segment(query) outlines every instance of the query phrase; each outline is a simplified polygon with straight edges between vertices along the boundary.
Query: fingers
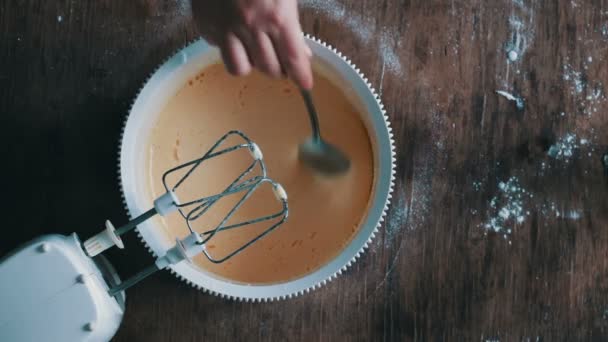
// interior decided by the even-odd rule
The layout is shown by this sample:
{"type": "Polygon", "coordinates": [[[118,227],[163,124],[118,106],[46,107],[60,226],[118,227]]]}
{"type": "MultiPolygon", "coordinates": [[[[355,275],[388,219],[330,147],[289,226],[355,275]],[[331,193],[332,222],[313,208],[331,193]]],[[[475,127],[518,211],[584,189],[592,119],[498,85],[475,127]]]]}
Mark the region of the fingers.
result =
{"type": "Polygon", "coordinates": [[[272,38],[267,34],[261,31],[252,34],[241,32],[240,34],[228,33],[221,48],[223,59],[229,72],[234,75],[241,76],[248,74],[253,67],[273,77],[279,77],[285,73],[304,89],[312,89],[313,81],[310,61],[312,54],[301,33],[295,29],[287,29],[280,34],[276,34],[276,38],[272,38]]]}
{"type": "Polygon", "coordinates": [[[220,47],[223,59],[229,72],[235,75],[247,75],[253,67],[271,76],[277,77],[284,74],[290,77],[301,87],[305,89],[311,89],[313,80],[310,61],[312,54],[305,41],[301,31],[296,0],[252,1],[193,1],[192,6],[193,14],[202,35],[212,43],[220,47]]]}
{"type": "Polygon", "coordinates": [[[276,4],[276,8],[266,9],[249,9],[249,14],[242,23],[232,26],[221,40],[220,46],[225,64],[229,72],[235,75],[244,75],[249,73],[253,67],[273,77],[278,77],[284,74],[289,77],[303,89],[311,89],[313,85],[313,78],[311,64],[312,52],[306,43],[299,24],[297,9],[297,2],[283,2],[276,4]]]}
{"type": "Polygon", "coordinates": [[[263,32],[259,31],[255,33],[246,32],[230,33],[226,37],[222,50],[222,56],[228,70],[232,74],[239,76],[245,75],[249,73],[253,66],[265,73],[273,77],[280,77],[282,74],[282,67],[275,50],[274,44],[268,35],[263,32]]]}
{"type": "Polygon", "coordinates": [[[242,76],[248,74],[252,68],[248,53],[242,41],[233,33],[229,32],[225,38],[225,42],[221,48],[222,57],[227,68],[230,73],[237,76],[242,76]]]}
{"type": "Polygon", "coordinates": [[[253,56],[254,64],[257,68],[273,77],[280,77],[282,74],[282,68],[273,43],[270,37],[266,33],[260,32],[255,33],[255,43],[253,49],[253,56]]]}
{"type": "Polygon", "coordinates": [[[311,61],[312,53],[307,45],[301,32],[297,26],[291,25],[287,25],[281,32],[278,37],[275,37],[278,47],[277,51],[280,60],[289,77],[291,77],[302,89],[311,89],[313,85],[313,79],[311,65],[311,61]]]}

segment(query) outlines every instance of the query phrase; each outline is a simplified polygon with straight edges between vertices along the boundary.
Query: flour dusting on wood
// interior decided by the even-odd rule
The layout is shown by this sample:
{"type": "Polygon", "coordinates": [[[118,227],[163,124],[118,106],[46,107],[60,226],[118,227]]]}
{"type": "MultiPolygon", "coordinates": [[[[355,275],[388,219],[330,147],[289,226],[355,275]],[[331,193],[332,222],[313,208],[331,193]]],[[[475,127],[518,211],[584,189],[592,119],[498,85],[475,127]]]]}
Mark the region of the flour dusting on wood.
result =
{"type": "Polygon", "coordinates": [[[177,8],[179,15],[184,16],[190,16],[192,13],[191,5],[191,1],[189,0],[178,0],[177,3],[177,8]]]}
{"type": "Polygon", "coordinates": [[[574,98],[582,112],[588,116],[591,116],[601,110],[606,102],[606,98],[603,83],[601,78],[592,78],[592,74],[589,70],[593,66],[594,62],[593,58],[588,57],[582,60],[582,68],[577,68],[567,60],[563,67],[563,71],[562,78],[566,86],[569,91],[569,95],[574,98]]]}
{"type": "Polygon", "coordinates": [[[384,247],[387,248],[391,247],[393,242],[399,233],[405,226],[408,216],[409,209],[405,199],[406,198],[404,188],[405,187],[401,186],[395,189],[395,194],[393,198],[396,198],[395,202],[391,204],[385,226],[384,247]]]}
{"type": "Polygon", "coordinates": [[[512,177],[507,180],[498,184],[498,194],[491,199],[489,207],[490,207],[487,221],[482,225],[486,230],[495,232],[503,235],[505,239],[510,235],[517,226],[523,224],[526,219],[530,214],[528,207],[530,199],[534,197],[533,194],[529,193],[525,188],[520,185],[520,180],[516,177],[512,177]]]}
{"type": "Polygon", "coordinates": [[[558,206],[555,202],[550,201],[549,203],[543,204],[539,210],[543,217],[548,218],[555,218],[563,220],[569,220],[578,221],[583,217],[582,210],[578,209],[570,209],[558,206]]]}
{"type": "MultiPolygon", "coordinates": [[[[508,40],[504,45],[504,51],[508,62],[512,64],[518,64],[521,60],[534,40],[535,34],[535,14],[533,10],[527,7],[523,1],[513,1],[514,6],[511,14],[508,18],[508,24],[510,33],[508,40]]],[[[517,68],[515,73],[519,74],[520,70],[517,68]]]]}
{"type": "Polygon", "coordinates": [[[521,110],[524,109],[524,104],[525,104],[523,99],[519,97],[517,97],[512,94],[505,91],[499,90],[497,90],[496,93],[506,98],[507,100],[512,101],[516,103],[517,108],[521,110]]]}
{"type": "Polygon", "coordinates": [[[585,138],[578,139],[576,134],[572,133],[567,133],[554,144],[550,147],[547,153],[550,157],[567,162],[574,156],[575,152],[581,148],[589,145],[589,140],[585,138]]]}
{"type": "Polygon", "coordinates": [[[389,29],[385,27],[379,27],[363,17],[351,12],[346,15],[346,9],[339,1],[323,0],[302,0],[299,4],[306,8],[310,8],[318,12],[322,12],[331,20],[342,24],[367,46],[379,50],[380,55],[388,70],[396,74],[402,74],[402,65],[399,57],[394,50],[397,43],[397,36],[389,29]]]}

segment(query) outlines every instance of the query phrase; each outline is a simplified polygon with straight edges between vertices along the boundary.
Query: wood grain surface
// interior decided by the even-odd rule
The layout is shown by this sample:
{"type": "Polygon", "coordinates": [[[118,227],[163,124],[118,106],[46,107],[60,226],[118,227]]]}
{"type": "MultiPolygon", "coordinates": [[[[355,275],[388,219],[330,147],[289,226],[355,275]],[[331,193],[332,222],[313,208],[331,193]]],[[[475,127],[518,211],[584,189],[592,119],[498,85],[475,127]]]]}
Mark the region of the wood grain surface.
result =
{"type": "MultiPolygon", "coordinates": [[[[292,300],[259,304],[233,302],[197,291],[163,271],[129,291],[125,319],[114,341],[415,341],[539,341],[608,340],[608,176],[600,160],[608,150],[608,102],[606,98],[608,35],[608,1],[588,0],[535,1],[531,0],[462,1],[416,0],[374,0],[326,1],[301,1],[303,29],[334,45],[357,64],[381,94],[395,129],[398,154],[396,194],[386,223],[369,250],[347,273],[317,291],[292,300]],[[523,108],[496,93],[501,89],[524,99],[523,108]],[[517,61],[508,60],[509,50],[518,52],[517,61]],[[500,232],[485,228],[493,219],[500,232]],[[571,157],[561,144],[573,146],[571,157]]],[[[3,223],[0,256],[39,234],[76,232],[86,237],[100,229],[105,219],[126,221],[116,174],[116,162],[121,125],[140,86],[159,63],[197,36],[186,1],[137,0],[55,1],[3,0],[0,4],[0,136],[3,223]]],[[[126,239],[127,251],[110,251],[109,256],[124,277],[153,260],[133,236],[126,239]]]]}

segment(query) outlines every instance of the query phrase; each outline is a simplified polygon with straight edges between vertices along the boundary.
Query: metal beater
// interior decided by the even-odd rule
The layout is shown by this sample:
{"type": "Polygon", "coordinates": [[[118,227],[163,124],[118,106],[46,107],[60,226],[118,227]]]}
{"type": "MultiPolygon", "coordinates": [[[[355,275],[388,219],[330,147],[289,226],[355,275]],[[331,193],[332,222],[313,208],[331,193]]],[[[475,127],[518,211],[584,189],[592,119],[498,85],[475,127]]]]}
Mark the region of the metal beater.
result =
{"type": "Polygon", "coordinates": [[[223,136],[201,157],[173,168],[165,172],[162,177],[162,182],[166,193],[153,202],[155,206],[118,229],[114,229],[110,223],[106,221],[106,230],[87,240],[83,245],[87,254],[92,257],[106,250],[114,245],[124,248],[120,236],[132,230],[138,225],[157,214],[164,216],[177,210],[185,220],[190,231],[189,235],[185,240],[176,240],[176,246],[168,251],[164,257],[158,258],[156,262],[109,291],[112,296],[130,287],[159,270],[200,253],[204,254],[212,263],[222,263],[238,254],[275,229],[286,221],[289,213],[286,193],[280,184],[267,177],[267,172],[262,153],[258,146],[243,133],[239,131],[231,131],[223,136]],[[252,161],[245,170],[219,193],[191,200],[181,203],[176,193],[194,173],[208,161],[243,149],[247,150],[252,157],[252,161]],[[224,256],[213,257],[205,246],[214,237],[221,232],[267,221],[271,222],[268,228],[246,243],[224,256]],[[232,217],[253,194],[264,185],[271,186],[276,198],[280,202],[282,209],[278,212],[239,223],[227,224],[232,217]],[[195,221],[202,219],[209,210],[224,197],[242,193],[241,197],[235,205],[214,228],[198,234],[192,226],[195,221]],[[224,148],[225,143],[230,137],[240,138],[244,142],[224,148]],[[173,185],[168,184],[170,176],[181,171],[186,171],[173,185]]]}

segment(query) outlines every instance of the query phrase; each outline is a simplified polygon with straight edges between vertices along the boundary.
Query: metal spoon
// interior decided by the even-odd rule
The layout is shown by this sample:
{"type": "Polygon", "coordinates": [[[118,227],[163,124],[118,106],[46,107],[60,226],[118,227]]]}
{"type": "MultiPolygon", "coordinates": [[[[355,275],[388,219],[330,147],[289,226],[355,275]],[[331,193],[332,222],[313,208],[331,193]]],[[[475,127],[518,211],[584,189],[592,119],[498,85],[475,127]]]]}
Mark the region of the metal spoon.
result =
{"type": "Polygon", "coordinates": [[[312,136],[299,146],[299,158],[312,169],[329,176],[342,174],[349,170],[350,166],[350,160],[345,154],[336,147],[328,143],[321,138],[318,116],[310,92],[306,90],[300,90],[308,111],[310,118],[312,130],[312,136]]]}

